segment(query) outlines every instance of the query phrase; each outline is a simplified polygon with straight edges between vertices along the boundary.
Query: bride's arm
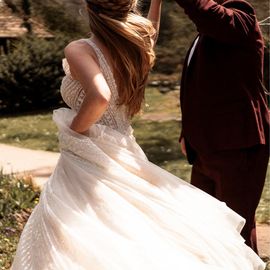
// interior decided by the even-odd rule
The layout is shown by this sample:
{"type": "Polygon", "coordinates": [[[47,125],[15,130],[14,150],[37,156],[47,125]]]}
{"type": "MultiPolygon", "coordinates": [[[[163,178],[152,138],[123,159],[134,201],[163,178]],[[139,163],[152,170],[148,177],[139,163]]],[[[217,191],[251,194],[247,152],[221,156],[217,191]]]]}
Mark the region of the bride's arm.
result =
{"type": "Polygon", "coordinates": [[[156,34],[154,38],[155,43],[157,39],[159,34],[160,22],[161,12],[162,0],[151,0],[151,4],[150,5],[148,14],[147,18],[151,21],[153,25],[156,30],[156,34]]]}
{"type": "Polygon", "coordinates": [[[83,102],[77,114],[74,118],[71,124],[70,128],[75,131],[82,134],[86,133],[90,126],[99,120],[105,111],[108,105],[111,95],[109,87],[95,59],[95,56],[89,52],[89,47],[85,42],[76,41],[69,44],[65,49],[65,55],[71,69],[72,75],[75,79],[79,81],[83,88],[86,94],[83,102]]]}

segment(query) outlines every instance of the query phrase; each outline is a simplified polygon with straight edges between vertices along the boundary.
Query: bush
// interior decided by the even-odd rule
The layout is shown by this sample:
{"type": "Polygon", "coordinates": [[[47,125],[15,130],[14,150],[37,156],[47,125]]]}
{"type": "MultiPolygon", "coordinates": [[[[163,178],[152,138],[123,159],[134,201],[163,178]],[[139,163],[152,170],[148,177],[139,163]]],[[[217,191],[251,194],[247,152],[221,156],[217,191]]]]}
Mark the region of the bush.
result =
{"type": "MultiPolygon", "coordinates": [[[[68,36],[73,38],[77,38],[82,36],[89,32],[88,23],[87,19],[82,16],[79,11],[80,7],[79,5],[70,1],[69,2],[59,1],[32,1],[33,10],[34,15],[38,15],[43,21],[50,31],[54,32],[60,32],[68,36]]],[[[83,11],[83,4],[82,9],[83,11]]]]}
{"type": "Polygon", "coordinates": [[[154,72],[169,75],[175,73],[180,74],[182,69],[182,65],[184,61],[187,51],[193,40],[197,34],[195,27],[191,20],[189,20],[183,10],[173,1],[164,1],[163,5],[159,37],[157,43],[156,49],[157,59],[156,64],[154,68],[154,72]]]}
{"type": "Polygon", "coordinates": [[[23,180],[19,180],[12,176],[3,175],[0,170],[0,269],[10,269],[12,260],[15,253],[17,244],[22,230],[28,218],[31,213],[34,206],[38,203],[39,197],[39,191],[34,191],[30,185],[26,184],[23,180]]]}
{"type": "Polygon", "coordinates": [[[30,111],[42,109],[50,109],[53,107],[58,105],[61,101],[59,89],[61,80],[63,76],[62,66],[63,50],[64,47],[67,42],[65,38],[59,37],[50,40],[46,40],[27,35],[26,37],[21,40],[16,42],[12,51],[7,55],[0,56],[0,113],[14,113],[30,111]]]}

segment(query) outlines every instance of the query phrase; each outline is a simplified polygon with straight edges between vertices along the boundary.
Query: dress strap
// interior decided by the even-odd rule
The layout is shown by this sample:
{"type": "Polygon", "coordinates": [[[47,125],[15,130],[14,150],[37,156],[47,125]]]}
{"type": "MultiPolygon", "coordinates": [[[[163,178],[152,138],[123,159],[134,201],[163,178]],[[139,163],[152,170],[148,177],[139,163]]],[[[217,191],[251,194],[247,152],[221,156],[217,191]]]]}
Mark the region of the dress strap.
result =
{"type": "Polygon", "coordinates": [[[102,71],[104,74],[105,78],[107,78],[109,86],[114,88],[116,90],[117,88],[115,80],[111,69],[105,57],[102,52],[94,42],[90,39],[84,39],[84,41],[92,47],[96,54],[98,58],[99,63],[102,71]]]}
{"type": "Polygon", "coordinates": [[[62,67],[65,73],[65,75],[71,75],[70,68],[66,58],[63,58],[62,61],[62,67]]]}

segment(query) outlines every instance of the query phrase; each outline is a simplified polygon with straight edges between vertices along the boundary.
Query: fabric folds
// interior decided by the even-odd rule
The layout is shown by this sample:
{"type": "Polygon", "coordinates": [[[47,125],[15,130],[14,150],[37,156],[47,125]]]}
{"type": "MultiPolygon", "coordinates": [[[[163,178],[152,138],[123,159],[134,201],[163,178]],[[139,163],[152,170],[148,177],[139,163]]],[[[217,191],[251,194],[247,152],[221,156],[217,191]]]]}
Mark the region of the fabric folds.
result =
{"type": "Polygon", "coordinates": [[[75,114],[71,109],[62,108],[55,111],[53,117],[59,129],[59,139],[61,150],[61,155],[54,172],[44,187],[39,202],[29,219],[22,234],[13,265],[12,270],[145,270],[241,270],[264,270],[264,264],[256,254],[246,245],[239,233],[244,225],[244,219],[230,209],[226,205],[148,161],[145,155],[133,137],[131,127],[128,135],[124,135],[111,128],[101,125],[93,125],[89,130],[88,136],[78,134],[68,128],[75,114]]]}

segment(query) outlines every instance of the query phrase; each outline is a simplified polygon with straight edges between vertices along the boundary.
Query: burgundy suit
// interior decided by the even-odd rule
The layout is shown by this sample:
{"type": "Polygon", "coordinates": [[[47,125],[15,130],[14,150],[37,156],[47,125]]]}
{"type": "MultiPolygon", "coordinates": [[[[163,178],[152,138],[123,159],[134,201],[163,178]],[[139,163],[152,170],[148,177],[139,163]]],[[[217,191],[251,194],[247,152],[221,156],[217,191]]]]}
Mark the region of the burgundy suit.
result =
{"type": "Polygon", "coordinates": [[[216,0],[176,0],[196,26],[199,33],[199,39],[189,65],[186,57],[182,75],[180,100],[182,113],[182,130],[181,137],[185,138],[189,160],[193,165],[191,182],[217,198],[225,202],[233,209],[245,218],[247,222],[242,234],[248,244],[256,251],[256,238],[254,228],[254,216],[261,194],[265,179],[269,153],[269,115],[264,91],[262,86],[263,74],[263,57],[264,45],[262,36],[252,7],[245,0],[216,0]]]}

